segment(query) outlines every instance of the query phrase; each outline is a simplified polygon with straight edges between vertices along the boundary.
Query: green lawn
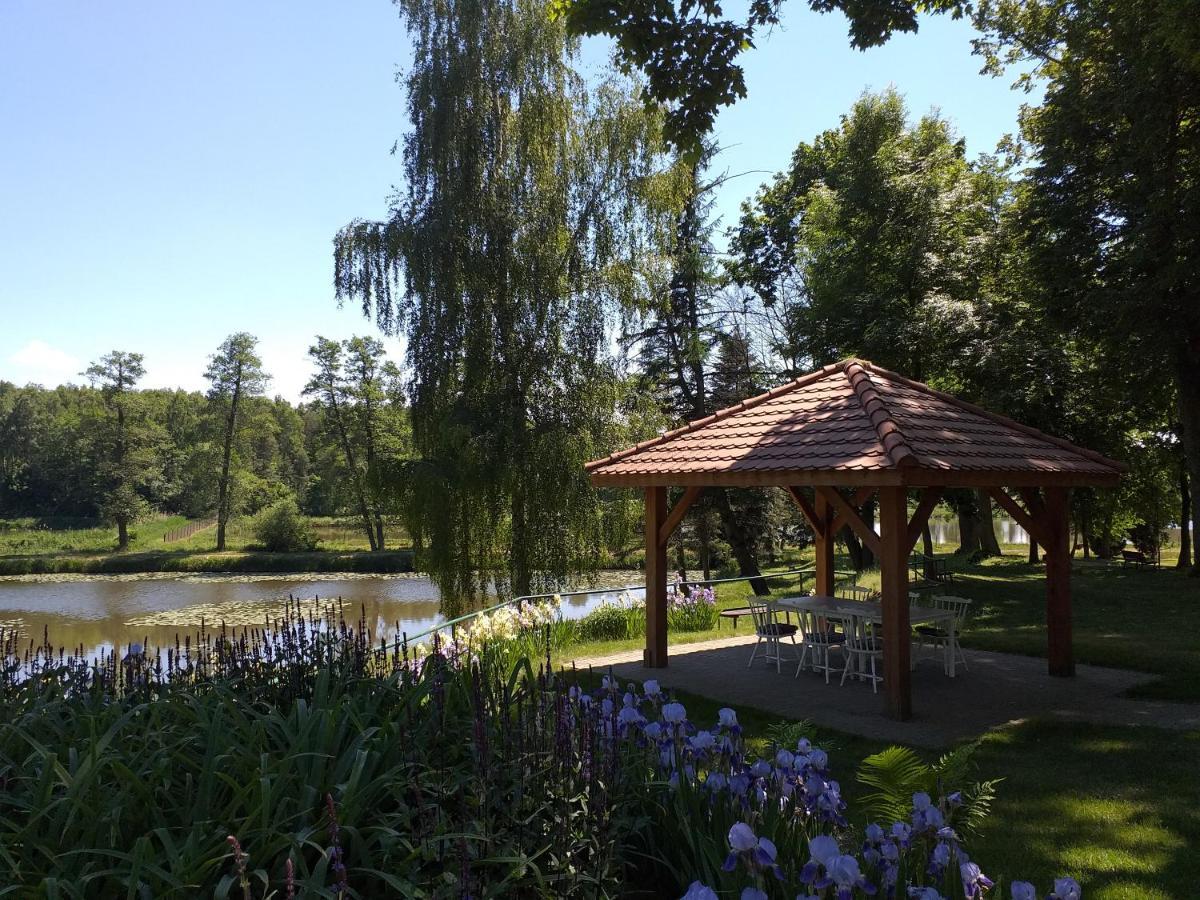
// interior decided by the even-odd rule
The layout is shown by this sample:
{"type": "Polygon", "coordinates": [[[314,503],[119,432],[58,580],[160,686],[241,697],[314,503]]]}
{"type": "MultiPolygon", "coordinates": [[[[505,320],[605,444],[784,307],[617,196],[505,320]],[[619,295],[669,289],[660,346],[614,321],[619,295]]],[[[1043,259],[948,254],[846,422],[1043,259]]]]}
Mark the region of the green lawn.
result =
{"type": "MultiPolygon", "coordinates": [[[[32,556],[75,553],[105,553],[114,551],[117,543],[117,532],[115,526],[107,526],[82,520],[64,520],[24,518],[0,520],[0,556],[32,556]]],[[[189,520],[182,516],[159,516],[130,526],[130,551],[144,551],[162,548],[164,534],[187,525],[189,520]]]]}

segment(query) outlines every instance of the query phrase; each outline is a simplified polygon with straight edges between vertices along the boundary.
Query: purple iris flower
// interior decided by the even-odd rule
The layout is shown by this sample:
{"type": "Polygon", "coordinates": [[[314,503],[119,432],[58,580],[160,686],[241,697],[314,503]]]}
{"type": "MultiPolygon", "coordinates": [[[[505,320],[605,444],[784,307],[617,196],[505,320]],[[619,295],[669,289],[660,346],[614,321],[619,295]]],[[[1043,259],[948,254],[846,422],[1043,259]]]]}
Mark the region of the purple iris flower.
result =
{"type": "Polygon", "coordinates": [[[718,711],[718,716],[719,724],[723,727],[730,728],[738,725],[736,713],[732,708],[723,708],[718,711]]]}
{"type": "Polygon", "coordinates": [[[1035,887],[1032,883],[1023,881],[1015,881],[1010,885],[1012,900],[1037,900],[1037,892],[1035,887]]]}
{"type": "Polygon", "coordinates": [[[760,889],[752,886],[745,887],[740,896],[740,900],[768,900],[768,895],[760,889]]]}
{"type": "Polygon", "coordinates": [[[1054,884],[1054,890],[1051,896],[1057,900],[1080,900],[1082,893],[1080,885],[1073,878],[1067,877],[1056,878],[1054,884]]]}
{"type": "Polygon", "coordinates": [[[983,892],[993,887],[993,882],[984,875],[978,865],[972,862],[965,862],[960,867],[960,872],[966,897],[973,899],[982,896],[983,892]]]}
{"type": "Polygon", "coordinates": [[[758,839],[749,825],[739,821],[731,827],[728,834],[728,841],[732,849],[738,852],[746,852],[754,849],[758,843],[758,839]]]}
{"type": "Polygon", "coordinates": [[[686,892],[680,900],[718,900],[718,896],[715,891],[697,880],[691,883],[686,892]]]}
{"type": "Polygon", "coordinates": [[[662,717],[667,722],[676,725],[683,723],[686,719],[686,709],[681,703],[673,702],[664,705],[662,709],[662,717]]]}

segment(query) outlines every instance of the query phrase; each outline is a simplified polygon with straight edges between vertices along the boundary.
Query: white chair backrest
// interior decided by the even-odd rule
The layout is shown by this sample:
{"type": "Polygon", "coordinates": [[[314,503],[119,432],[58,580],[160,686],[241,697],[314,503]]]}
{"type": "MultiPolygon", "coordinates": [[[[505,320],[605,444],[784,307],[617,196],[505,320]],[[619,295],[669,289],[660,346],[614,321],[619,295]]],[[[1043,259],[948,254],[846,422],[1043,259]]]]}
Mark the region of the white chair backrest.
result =
{"type": "Polygon", "coordinates": [[[845,635],[845,641],[849,650],[858,651],[871,649],[874,636],[874,623],[867,618],[851,615],[845,615],[841,620],[841,625],[845,635]]]}
{"type": "Polygon", "coordinates": [[[756,597],[752,596],[748,603],[751,612],[751,616],[756,629],[760,631],[775,623],[775,617],[773,608],[764,601],[756,597]]]}
{"type": "Polygon", "coordinates": [[[954,615],[956,626],[961,626],[965,621],[972,605],[972,600],[966,598],[951,596],[934,596],[933,601],[934,608],[949,611],[954,615]]]}
{"type": "Polygon", "coordinates": [[[871,599],[875,593],[872,589],[866,587],[854,585],[845,585],[837,589],[836,594],[841,599],[863,601],[871,599]]]}

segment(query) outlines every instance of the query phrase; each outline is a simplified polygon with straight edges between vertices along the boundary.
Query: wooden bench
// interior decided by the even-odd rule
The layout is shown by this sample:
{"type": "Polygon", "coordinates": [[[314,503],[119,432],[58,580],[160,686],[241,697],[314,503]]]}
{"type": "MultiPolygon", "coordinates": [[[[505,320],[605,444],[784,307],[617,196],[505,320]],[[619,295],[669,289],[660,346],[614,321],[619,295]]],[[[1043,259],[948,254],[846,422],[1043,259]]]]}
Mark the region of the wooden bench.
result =
{"type": "Polygon", "coordinates": [[[1122,567],[1145,568],[1159,568],[1159,559],[1157,553],[1149,554],[1136,550],[1122,550],[1122,567]]]}
{"type": "MultiPolygon", "coordinates": [[[[728,619],[732,621],[733,628],[737,628],[737,622],[740,617],[752,615],[750,607],[746,606],[721,610],[719,614],[719,619],[728,619]]],[[[785,617],[785,621],[790,623],[790,611],[784,608],[785,617]]],[[[720,627],[720,621],[717,626],[720,627]]]]}

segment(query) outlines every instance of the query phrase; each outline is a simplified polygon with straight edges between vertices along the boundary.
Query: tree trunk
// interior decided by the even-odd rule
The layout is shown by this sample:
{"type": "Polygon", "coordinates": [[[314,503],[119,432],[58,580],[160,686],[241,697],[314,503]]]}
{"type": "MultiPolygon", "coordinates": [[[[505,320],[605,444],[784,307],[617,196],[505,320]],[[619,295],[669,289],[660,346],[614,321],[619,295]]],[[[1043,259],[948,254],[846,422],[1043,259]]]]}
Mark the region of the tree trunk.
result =
{"type": "Polygon", "coordinates": [[[838,535],[845,544],[847,549],[847,553],[850,558],[852,568],[857,572],[861,572],[864,568],[863,548],[857,537],[849,526],[843,526],[838,535]]]}
{"type": "Polygon", "coordinates": [[[1181,467],[1179,477],[1179,485],[1181,501],[1180,530],[1180,553],[1176,568],[1187,568],[1191,567],[1192,549],[1192,536],[1189,520],[1192,510],[1186,461],[1181,467]]]}
{"type": "Polygon", "coordinates": [[[1038,546],[1035,540],[1030,536],[1029,546],[1028,563],[1032,565],[1039,562],[1038,546]]]}
{"type": "MultiPolygon", "coordinates": [[[[1177,367],[1177,383],[1181,425],[1180,434],[1190,486],[1194,488],[1200,484],[1200,335],[1196,335],[1186,344],[1177,367]]],[[[1190,493],[1190,517],[1193,524],[1200,523],[1200,490],[1192,489],[1190,493]]],[[[1193,576],[1200,576],[1200,553],[1193,553],[1189,574],[1193,576]]]]}
{"type": "Polygon", "coordinates": [[[240,363],[231,396],[230,411],[227,419],[224,439],[222,467],[219,483],[217,538],[217,552],[226,550],[226,531],[230,510],[230,498],[229,485],[232,447],[236,426],[236,420],[241,386],[240,363]]]}
{"type": "Polygon", "coordinates": [[[980,542],[980,548],[984,556],[1001,556],[1002,552],[996,537],[992,512],[991,500],[986,490],[981,488],[976,491],[978,533],[980,542]]]}
{"type": "Polygon", "coordinates": [[[376,510],[374,514],[375,529],[376,535],[376,549],[381,552],[385,549],[384,526],[384,522],[380,513],[376,510]]]}
{"type": "Polygon", "coordinates": [[[129,542],[128,525],[128,521],[124,516],[120,516],[117,521],[118,531],[118,550],[123,551],[128,549],[129,542]]]}
{"type": "Polygon", "coordinates": [[[514,490],[511,503],[512,528],[510,554],[510,575],[513,597],[527,596],[532,593],[532,574],[530,570],[529,561],[526,512],[523,492],[519,489],[514,490]]]}
{"type": "Polygon", "coordinates": [[[372,552],[378,549],[371,512],[367,499],[362,473],[358,470],[357,461],[342,415],[341,410],[337,403],[333,385],[329,385],[330,412],[337,430],[354,487],[360,516],[372,552]]]}
{"type": "Polygon", "coordinates": [[[955,552],[956,555],[971,555],[980,549],[977,518],[973,510],[965,506],[960,506],[958,513],[960,535],[958,548],[955,552]]]}
{"type": "Polygon", "coordinates": [[[770,593],[766,580],[762,578],[753,547],[749,545],[743,532],[736,522],[726,489],[720,488],[713,491],[717,510],[721,520],[726,539],[729,543],[741,576],[750,578],[750,585],[756,595],[764,596],[770,593]]]}
{"type": "MultiPolygon", "coordinates": [[[[861,517],[868,528],[874,528],[875,520],[876,502],[873,497],[861,508],[861,517]]],[[[862,570],[870,569],[876,565],[876,559],[874,553],[870,548],[864,544],[861,549],[861,554],[862,570]]]]}

